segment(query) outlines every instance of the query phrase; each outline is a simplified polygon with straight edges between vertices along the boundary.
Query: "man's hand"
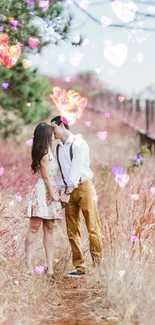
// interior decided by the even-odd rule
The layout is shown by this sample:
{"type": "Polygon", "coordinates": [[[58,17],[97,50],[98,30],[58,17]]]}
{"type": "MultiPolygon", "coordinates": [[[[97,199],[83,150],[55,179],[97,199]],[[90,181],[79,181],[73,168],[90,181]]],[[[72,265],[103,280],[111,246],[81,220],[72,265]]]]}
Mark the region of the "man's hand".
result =
{"type": "Polygon", "coordinates": [[[70,195],[67,195],[63,193],[61,195],[61,201],[67,203],[68,203],[70,199],[70,195]]]}
{"type": "Polygon", "coordinates": [[[67,191],[72,192],[74,188],[73,186],[67,186],[67,191]]]}

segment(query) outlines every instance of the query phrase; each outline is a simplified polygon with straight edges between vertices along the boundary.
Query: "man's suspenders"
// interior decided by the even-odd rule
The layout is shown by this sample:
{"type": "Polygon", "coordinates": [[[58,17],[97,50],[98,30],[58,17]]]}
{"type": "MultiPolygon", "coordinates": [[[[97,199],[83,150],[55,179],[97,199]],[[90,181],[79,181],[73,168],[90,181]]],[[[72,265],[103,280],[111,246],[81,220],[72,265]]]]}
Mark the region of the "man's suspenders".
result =
{"type": "MultiPolygon", "coordinates": [[[[64,177],[60,163],[59,158],[59,150],[60,144],[58,144],[56,148],[57,159],[59,167],[61,173],[62,179],[64,183],[66,188],[67,188],[67,184],[64,177]]],[[[76,138],[75,137],[72,143],[71,143],[69,151],[70,151],[70,158],[72,162],[73,156],[73,144],[76,138]]],[[[79,181],[80,183],[81,181],[81,176],[79,181]]]]}

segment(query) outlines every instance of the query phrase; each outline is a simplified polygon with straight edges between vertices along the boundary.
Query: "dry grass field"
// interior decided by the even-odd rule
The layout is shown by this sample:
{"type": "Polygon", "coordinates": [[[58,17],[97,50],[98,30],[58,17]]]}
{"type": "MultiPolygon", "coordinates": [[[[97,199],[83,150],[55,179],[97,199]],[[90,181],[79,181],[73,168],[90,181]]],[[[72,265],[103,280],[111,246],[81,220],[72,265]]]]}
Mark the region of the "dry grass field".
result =
{"type": "MultiPolygon", "coordinates": [[[[80,133],[89,142],[91,159],[91,167],[95,174],[94,181],[98,197],[98,205],[102,224],[103,250],[103,263],[97,270],[92,268],[89,253],[88,235],[83,221],[82,224],[82,247],[88,269],[88,273],[86,279],[64,279],[65,272],[72,270],[70,248],[66,233],[65,220],[55,223],[54,235],[55,243],[54,263],[55,279],[49,280],[45,275],[41,275],[35,272],[31,276],[26,273],[24,262],[24,242],[29,222],[22,215],[26,193],[30,190],[37,178],[31,176],[30,163],[30,153],[31,149],[25,142],[32,137],[32,129],[27,129],[25,133],[16,139],[0,140],[0,168],[5,168],[4,173],[0,178],[1,195],[0,200],[0,299],[0,324],[7,325],[97,325],[155,325],[155,319],[155,196],[155,173],[154,169],[155,159],[147,154],[143,155],[144,166],[132,167],[134,158],[139,150],[139,144],[137,136],[128,128],[120,123],[118,117],[113,114],[107,119],[104,114],[86,111],[82,117],[71,129],[75,134],[80,133]],[[113,166],[124,166],[124,172],[130,176],[128,182],[123,188],[118,184],[112,171],[113,166]],[[103,131],[108,131],[108,136],[103,142],[96,134],[103,131]],[[91,121],[91,126],[86,126],[84,121],[91,121]]],[[[45,264],[42,240],[42,229],[40,229],[37,238],[33,263],[34,267],[45,264]]]]}

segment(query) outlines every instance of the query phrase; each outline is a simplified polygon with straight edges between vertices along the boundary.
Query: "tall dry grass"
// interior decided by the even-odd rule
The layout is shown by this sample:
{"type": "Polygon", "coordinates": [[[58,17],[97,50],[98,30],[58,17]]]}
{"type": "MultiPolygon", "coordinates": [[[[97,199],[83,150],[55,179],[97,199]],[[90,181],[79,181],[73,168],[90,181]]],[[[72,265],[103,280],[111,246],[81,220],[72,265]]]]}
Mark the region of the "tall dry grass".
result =
{"type": "MultiPolygon", "coordinates": [[[[154,217],[155,213],[155,196],[150,191],[150,187],[155,187],[154,174],[154,157],[144,157],[144,166],[135,168],[128,172],[130,178],[128,183],[123,189],[118,185],[111,170],[113,166],[123,165],[126,172],[139,148],[138,139],[114,117],[108,121],[94,113],[87,112],[78,124],[73,127],[74,132],[83,133],[90,145],[91,163],[95,176],[94,180],[99,198],[98,202],[102,225],[103,248],[103,264],[97,269],[91,269],[89,252],[88,237],[84,223],[82,225],[82,247],[88,267],[88,276],[86,282],[86,288],[91,291],[94,286],[100,290],[97,297],[93,298],[94,313],[98,322],[102,318],[112,317],[118,319],[120,324],[155,325],[155,241],[154,237],[155,229],[154,217]],[[110,133],[104,144],[97,136],[97,132],[105,129],[110,133]],[[84,124],[84,120],[92,119],[92,127],[88,129],[84,124]],[[131,194],[138,194],[139,198],[136,202],[131,198],[131,194]],[[136,238],[134,243],[132,235],[136,238]],[[100,307],[98,302],[101,297],[100,307]]],[[[50,299],[56,303],[58,298],[55,289],[55,284],[51,285],[41,276],[36,273],[31,276],[26,275],[24,263],[24,240],[28,227],[28,220],[23,218],[22,213],[26,193],[30,190],[36,180],[30,175],[30,150],[25,143],[17,144],[11,140],[0,140],[1,154],[0,167],[5,167],[5,174],[0,177],[1,193],[0,205],[1,213],[1,222],[0,231],[1,235],[0,258],[1,299],[0,318],[1,323],[9,316],[22,319],[21,324],[42,324],[41,319],[47,315],[46,302],[41,307],[41,302],[44,296],[50,292],[50,299]],[[40,313],[35,314],[34,310],[38,299],[40,303],[40,313]],[[20,194],[23,198],[20,202],[16,199],[20,194]]],[[[55,271],[58,281],[71,267],[71,255],[65,228],[65,220],[55,223],[55,271]]],[[[33,265],[44,265],[44,255],[42,241],[42,230],[40,229],[37,238],[33,265]]],[[[54,314],[55,319],[59,316],[54,314]]]]}

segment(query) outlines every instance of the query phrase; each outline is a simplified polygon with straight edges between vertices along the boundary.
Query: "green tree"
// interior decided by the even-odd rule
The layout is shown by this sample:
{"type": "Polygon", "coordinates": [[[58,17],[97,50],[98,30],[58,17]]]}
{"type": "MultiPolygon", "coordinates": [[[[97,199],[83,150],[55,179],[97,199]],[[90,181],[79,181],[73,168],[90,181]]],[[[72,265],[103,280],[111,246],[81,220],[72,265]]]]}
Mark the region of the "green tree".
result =
{"type": "Polygon", "coordinates": [[[59,39],[67,40],[72,20],[72,17],[69,13],[68,15],[63,4],[66,1],[49,0],[50,5],[47,10],[43,10],[41,4],[41,0],[23,0],[19,1],[13,0],[0,0],[0,30],[8,34],[10,44],[18,43],[18,42],[24,45],[23,51],[32,51],[32,49],[30,48],[28,40],[32,37],[39,37],[40,43],[37,49],[39,52],[42,47],[48,44],[53,43],[57,43],[59,39]],[[36,20],[42,28],[41,31],[36,25],[36,20]],[[13,21],[18,23],[10,22],[10,18],[13,18],[13,21]]]}
{"type": "Polygon", "coordinates": [[[11,133],[16,133],[19,131],[22,124],[27,124],[38,121],[46,117],[52,109],[46,100],[47,95],[52,91],[49,87],[48,79],[38,75],[37,70],[32,70],[32,68],[25,69],[22,63],[23,59],[27,59],[28,53],[33,53],[40,52],[43,47],[51,43],[57,45],[58,41],[68,39],[72,18],[69,14],[68,16],[63,1],[51,0],[49,8],[43,9],[39,0],[23,0],[19,1],[13,0],[0,0],[0,32],[7,33],[9,37],[9,46],[13,44],[20,44],[22,48],[22,53],[16,65],[9,69],[3,64],[0,65],[0,104],[3,113],[3,117],[0,122],[0,132],[6,137],[11,133]],[[32,49],[29,43],[29,38],[38,38],[40,42],[36,48],[32,49]],[[5,87],[8,82],[8,88],[5,87]]]}

